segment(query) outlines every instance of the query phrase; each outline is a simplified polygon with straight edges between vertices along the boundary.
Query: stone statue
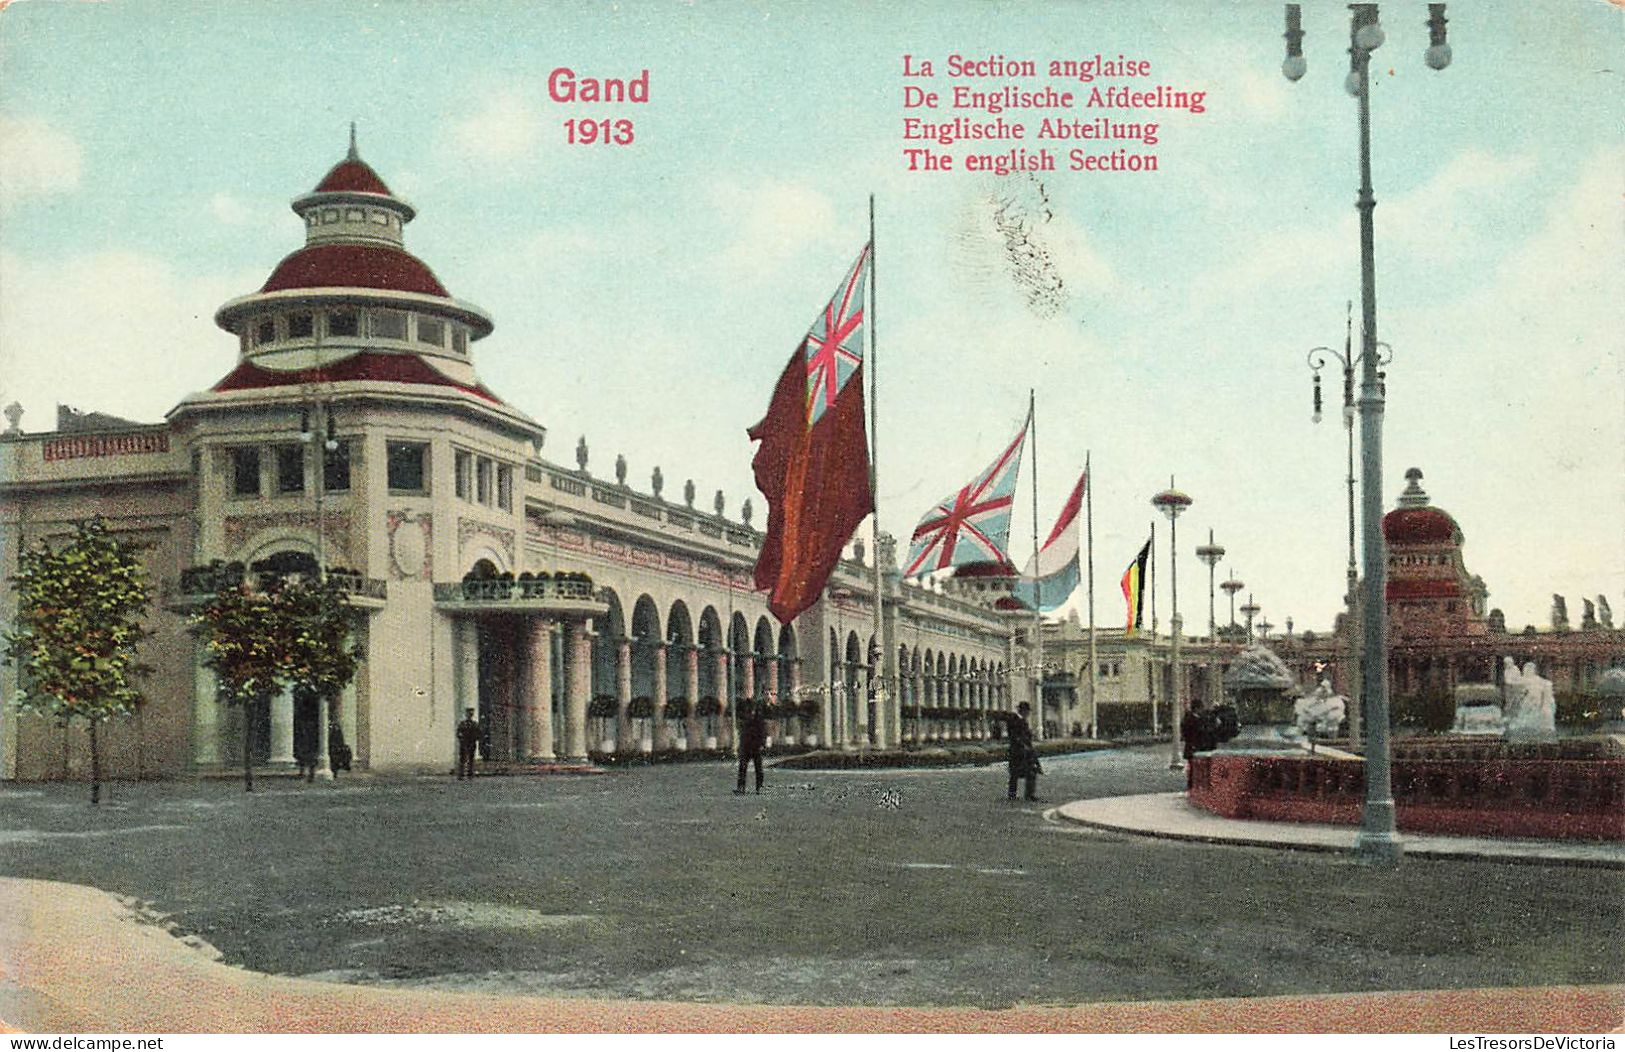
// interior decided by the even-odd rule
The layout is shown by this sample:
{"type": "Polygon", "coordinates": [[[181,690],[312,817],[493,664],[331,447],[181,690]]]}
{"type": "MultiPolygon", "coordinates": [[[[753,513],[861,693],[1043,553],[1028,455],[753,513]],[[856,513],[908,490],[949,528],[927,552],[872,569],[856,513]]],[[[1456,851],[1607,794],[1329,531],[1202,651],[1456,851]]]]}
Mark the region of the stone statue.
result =
{"type": "Polygon", "coordinates": [[[1565,598],[1559,594],[1554,594],[1551,615],[1552,627],[1554,631],[1567,631],[1570,627],[1565,598]]]}
{"type": "Polygon", "coordinates": [[[1488,630],[1492,633],[1503,634],[1507,631],[1504,612],[1498,608],[1494,608],[1489,612],[1488,619],[1488,630]]]}
{"type": "Polygon", "coordinates": [[[1595,607],[1591,600],[1582,597],[1582,630],[1594,630],[1599,627],[1595,607]]]}
{"type": "Polygon", "coordinates": [[[587,443],[584,434],[579,438],[576,450],[576,458],[579,470],[586,473],[589,456],[589,452],[587,443]]]}
{"type": "Polygon", "coordinates": [[[1520,742],[1554,742],[1557,738],[1555,719],[1555,697],[1550,680],[1540,676],[1534,662],[1526,662],[1517,680],[1521,692],[1516,708],[1509,707],[1507,714],[1507,740],[1520,742]]]}
{"type": "Polygon", "coordinates": [[[658,465],[653,468],[651,476],[651,489],[653,494],[657,499],[661,497],[663,486],[663,473],[658,465]]]}
{"type": "Polygon", "coordinates": [[[753,508],[751,500],[748,497],[743,503],[741,507],[740,514],[741,520],[746,527],[750,527],[753,516],[753,508]]]}
{"type": "Polygon", "coordinates": [[[4,433],[9,436],[18,436],[22,434],[20,424],[24,411],[20,403],[14,402],[5,407],[4,414],[8,423],[7,429],[4,433]]]}
{"type": "Polygon", "coordinates": [[[1598,594],[1597,599],[1597,604],[1601,627],[1610,629],[1614,627],[1610,605],[1607,600],[1605,595],[1598,594]]]}
{"type": "Polygon", "coordinates": [[[719,517],[723,517],[725,509],[725,499],[723,490],[719,489],[716,492],[713,503],[715,514],[719,517]]]}
{"type": "Polygon", "coordinates": [[[1299,697],[1294,704],[1295,724],[1300,732],[1307,736],[1330,736],[1336,734],[1344,721],[1346,709],[1346,699],[1333,694],[1329,681],[1323,678],[1312,693],[1299,697]]]}
{"type": "Polygon", "coordinates": [[[854,560],[860,565],[865,565],[866,547],[864,542],[860,537],[853,541],[852,547],[854,560]]]}
{"type": "Polygon", "coordinates": [[[696,494],[696,488],[693,480],[689,479],[685,481],[684,492],[684,497],[686,505],[692,510],[696,494]]]}
{"type": "Polygon", "coordinates": [[[617,454],[614,467],[616,479],[618,485],[624,486],[628,468],[627,463],[623,454],[617,454]]]}

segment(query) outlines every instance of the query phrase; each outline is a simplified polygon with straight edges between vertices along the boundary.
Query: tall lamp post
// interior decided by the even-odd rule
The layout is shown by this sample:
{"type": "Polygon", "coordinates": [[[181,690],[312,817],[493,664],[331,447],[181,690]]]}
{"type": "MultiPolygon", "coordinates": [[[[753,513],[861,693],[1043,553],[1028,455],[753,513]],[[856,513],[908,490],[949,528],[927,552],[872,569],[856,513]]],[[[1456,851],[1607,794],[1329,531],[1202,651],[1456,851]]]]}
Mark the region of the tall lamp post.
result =
{"type": "Polygon", "coordinates": [[[1233,570],[1230,570],[1231,578],[1219,585],[1220,589],[1225,591],[1229,599],[1229,625],[1232,630],[1236,627],[1236,617],[1235,594],[1245,587],[1244,583],[1233,575],[1233,570]]]}
{"type": "Polygon", "coordinates": [[[1182,747],[1181,721],[1183,701],[1183,671],[1181,663],[1182,622],[1179,614],[1177,598],[1177,517],[1193,503],[1191,497],[1173,487],[1173,476],[1170,476],[1170,488],[1153,496],[1151,504],[1166,515],[1170,523],[1170,570],[1172,607],[1171,620],[1172,645],[1171,658],[1173,668],[1172,683],[1172,704],[1170,715],[1173,745],[1169,770],[1182,770],[1184,766],[1182,747]]]}
{"type": "Polygon", "coordinates": [[[1246,636],[1248,645],[1252,645],[1253,639],[1254,617],[1262,610],[1253,600],[1250,592],[1248,602],[1241,607],[1241,612],[1246,619],[1246,636]]]}
{"type": "MultiPolygon", "coordinates": [[[[1346,691],[1357,701],[1350,707],[1349,720],[1351,741],[1357,749],[1362,741],[1362,712],[1359,668],[1358,573],[1356,558],[1354,444],[1355,397],[1354,371],[1362,356],[1352,353],[1352,306],[1350,302],[1346,324],[1345,347],[1341,353],[1330,347],[1316,347],[1308,352],[1307,361],[1313,372],[1313,422],[1318,423],[1322,420],[1322,395],[1320,371],[1334,359],[1343,367],[1343,421],[1347,438],[1347,551],[1344,640],[1346,691]]],[[[1391,361],[1391,352],[1386,344],[1379,343],[1379,368],[1391,361]]]]}
{"type": "MultiPolygon", "coordinates": [[[[1382,460],[1381,425],[1385,399],[1377,342],[1373,215],[1375,203],[1371,182],[1369,80],[1371,54],[1386,41],[1375,3],[1351,4],[1350,71],[1344,84],[1358,102],[1360,191],[1359,197],[1362,321],[1361,382],[1358,409],[1361,420],[1363,556],[1366,584],[1363,598],[1362,687],[1368,721],[1365,760],[1367,789],[1360,831],[1354,844],[1357,855],[1369,862],[1395,863],[1402,857],[1403,847],[1396,830],[1391,781],[1386,618],[1386,562],[1382,532],[1382,460]]],[[[1287,4],[1286,9],[1287,54],[1281,71],[1294,82],[1307,71],[1303,55],[1300,4],[1287,4]]],[[[1429,3],[1430,44],[1423,59],[1431,69],[1443,70],[1453,57],[1446,39],[1445,3],[1429,3]]]]}
{"type": "MultiPolygon", "coordinates": [[[[314,420],[309,406],[301,410],[300,439],[315,451],[312,475],[315,508],[316,558],[319,581],[325,583],[328,577],[325,556],[324,503],[327,465],[341,447],[336,432],[336,423],[330,404],[317,399],[314,403],[316,414],[314,420]]],[[[325,781],[335,779],[329,757],[330,724],[334,717],[325,698],[317,696],[317,764],[315,776],[325,781]]]]}
{"type": "Polygon", "coordinates": [[[1216,563],[1225,555],[1225,549],[1215,544],[1213,538],[1213,532],[1210,528],[1208,543],[1197,548],[1196,556],[1209,567],[1209,652],[1205,675],[1206,681],[1206,701],[1211,706],[1217,704],[1220,699],[1215,691],[1216,681],[1214,672],[1216,661],[1215,573],[1216,563]]]}

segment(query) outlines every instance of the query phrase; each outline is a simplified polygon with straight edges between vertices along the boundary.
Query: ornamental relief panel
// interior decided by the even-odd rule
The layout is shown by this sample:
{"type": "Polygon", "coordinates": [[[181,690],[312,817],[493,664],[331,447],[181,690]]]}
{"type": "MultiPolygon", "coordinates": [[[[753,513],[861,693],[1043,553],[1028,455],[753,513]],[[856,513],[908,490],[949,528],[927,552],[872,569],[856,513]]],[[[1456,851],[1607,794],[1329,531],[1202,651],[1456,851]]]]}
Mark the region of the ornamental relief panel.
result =
{"type": "Polygon", "coordinates": [[[414,512],[402,510],[387,510],[386,515],[386,531],[389,542],[389,575],[392,580],[432,580],[432,515],[427,512],[414,512]]]}
{"type": "Polygon", "coordinates": [[[531,544],[553,552],[570,552],[588,554],[610,562],[679,577],[723,588],[731,587],[743,591],[754,591],[754,578],[750,571],[729,572],[715,563],[647,548],[626,542],[589,536],[586,532],[574,529],[546,526],[531,520],[527,523],[527,539],[531,544]]]}
{"type": "Polygon", "coordinates": [[[515,552],[515,543],[516,533],[514,529],[472,519],[458,518],[458,550],[460,554],[465,552],[473,539],[482,538],[494,544],[505,557],[507,565],[512,566],[516,565],[515,552]]]}
{"type": "MultiPolygon", "coordinates": [[[[222,523],[224,546],[228,560],[242,558],[244,545],[256,535],[269,530],[295,531],[307,535],[313,533],[316,525],[316,514],[312,512],[280,512],[226,516],[222,523]]],[[[321,517],[321,534],[328,561],[336,565],[349,565],[349,538],[351,527],[351,517],[349,511],[325,511],[321,517]]]]}

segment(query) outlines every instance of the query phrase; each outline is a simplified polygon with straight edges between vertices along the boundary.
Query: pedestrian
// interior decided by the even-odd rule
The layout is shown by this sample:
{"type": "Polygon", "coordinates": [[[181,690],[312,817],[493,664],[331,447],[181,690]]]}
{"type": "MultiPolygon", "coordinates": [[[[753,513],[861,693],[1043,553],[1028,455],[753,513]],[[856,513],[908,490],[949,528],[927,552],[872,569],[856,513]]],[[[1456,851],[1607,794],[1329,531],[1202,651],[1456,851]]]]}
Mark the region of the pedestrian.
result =
{"type": "Polygon", "coordinates": [[[464,718],[456,727],[456,736],[458,747],[458,757],[457,776],[458,780],[473,779],[476,749],[481,738],[481,730],[473,708],[466,708],[464,718]]]}
{"type": "Polygon", "coordinates": [[[1037,802],[1036,788],[1037,778],[1042,769],[1033,741],[1033,732],[1026,718],[1030,711],[1030,706],[1026,701],[1018,704],[1017,713],[1007,720],[1008,751],[1008,799],[1015,800],[1018,780],[1025,779],[1025,800],[1037,802]]]}
{"type": "Polygon", "coordinates": [[[309,783],[314,781],[319,755],[318,721],[321,717],[319,698],[313,693],[302,688],[294,690],[293,753],[299,768],[300,777],[309,783]]]}
{"type": "Polygon", "coordinates": [[[329,721],[329,752],[330,768],[335,774],[340,771],[350,771],[352,767],[353,754],[344,737],[341,723],[336,718],[329,721]]]}
{"type": "Polygon", "coordinates": [[[1211,751],[1216,744],[1212,717],[1204,708],[1202,699],[1196,698],[1180,721],[1180,732],[1187,777],[1187,788],[1191,788],[1193,777],[1193,758],[1196,753],[1211,751]]]}
{"type": "Polygon", "coordinates": [[[760,705],[753,701],[746,701],[742,707],[739,716],[738,760],[737,784],[734,793],[738,795],[746,794],[746,780],[747,766],[753,761],[755,768],[755,793],[761,794],[763,782],[762,753],[765,745],[766,733],[765,718],[760,705]]]}

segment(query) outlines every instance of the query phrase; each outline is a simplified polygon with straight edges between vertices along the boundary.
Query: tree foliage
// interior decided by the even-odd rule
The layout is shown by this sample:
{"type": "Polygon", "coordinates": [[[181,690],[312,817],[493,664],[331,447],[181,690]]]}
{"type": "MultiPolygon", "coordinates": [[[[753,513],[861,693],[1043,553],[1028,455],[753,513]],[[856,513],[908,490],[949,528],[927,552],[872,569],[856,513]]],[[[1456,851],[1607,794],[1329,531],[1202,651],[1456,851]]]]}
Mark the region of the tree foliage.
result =
{"type": "Polygon", "coordinates": [[[72,539],[54,549],[42,542],[19,553],[19,573],[13,578],[17,601],[16,627],[5,634],[5,663],[17,667],[19,686],[13,701],[19,709],[44,715],[64,725],[76,717],[90,724],[92,752],[92,802],[99,801],[100,761],[96,730],[101,721],[133,712],[145,699],[135,681],[149,670],[136,656],[140,641],[150,634],[143,625],[152,598],[139,557],[140,547],[114,538],[104,520],[97,518],[76,523],[72,539]]]}
{"type": "MultiPolygon", "coordinates": [[[[355,634],[360,614],[348,604],[346,592],[338,581],[297,578],[271,578],[263,589],[252,589],[246,584],[225,584],[192,618],[194,630],[204,640],[204,665],[216,673],[220,701],[245,708],[266,703],[284,687],[301,687],[330,701],[338,696],[354,677],[361,657],[355,634]]],[[[252,771],[246,732],[244,736],[245,787],[252,789],[252,771]]]]}

